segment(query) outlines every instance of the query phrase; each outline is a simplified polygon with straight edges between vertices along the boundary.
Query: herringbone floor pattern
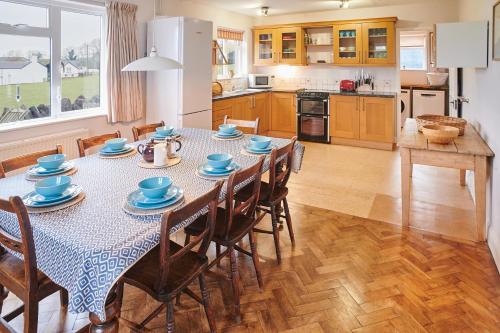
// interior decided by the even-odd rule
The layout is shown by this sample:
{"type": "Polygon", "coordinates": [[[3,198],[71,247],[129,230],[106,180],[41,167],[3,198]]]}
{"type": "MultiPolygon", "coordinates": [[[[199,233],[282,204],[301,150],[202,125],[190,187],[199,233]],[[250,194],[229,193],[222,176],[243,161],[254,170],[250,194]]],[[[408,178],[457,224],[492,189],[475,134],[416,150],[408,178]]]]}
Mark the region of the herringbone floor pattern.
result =
{"type": "MultiPolygon", "coordinates": [[[[297,242],[295,248],[291,246],[286,230],[282,232],[283,263],[279,267],[276,263],[271,235],[259,235],[258,241],[265,288],[259,291],[250,260],[240,255],[239,262],[242,279],[242,322],[238,325],[234,323],[229,312],[231,299],[230,286],[227,281],[209,275],[209,286],[220,332],[500,332],[500,277],[486,245],[469,245],[452,242],[414,231],[401,231],[400,227],[293,203],[291,207],[297,242]]],[[[87,323],[86,314],[74,315],[59,311],[58,296],[53,296],[41,304],[40,332],[72,332],[87,323]]],[[[184,295],[175,313],[177,332],[209,332],[202,308],[184,295]]],[[[122,317],[139,322],[158,305],[154,301],[135,288],[126,288],[122,317]]],[[[150,332],[163,332],[165,328],[164,312],[148,325],[150,332]]],[[[13,307],[18,301],[11,297],[5,306],[6,310],[13,307]]],[[[22,318],[17,318],[16,325],[22,324],[22,318]]],[[[129,332],[123,325],[120,331],[129,332]]],[[[228,267],[225,261],[222,268],[228,267]]]]}

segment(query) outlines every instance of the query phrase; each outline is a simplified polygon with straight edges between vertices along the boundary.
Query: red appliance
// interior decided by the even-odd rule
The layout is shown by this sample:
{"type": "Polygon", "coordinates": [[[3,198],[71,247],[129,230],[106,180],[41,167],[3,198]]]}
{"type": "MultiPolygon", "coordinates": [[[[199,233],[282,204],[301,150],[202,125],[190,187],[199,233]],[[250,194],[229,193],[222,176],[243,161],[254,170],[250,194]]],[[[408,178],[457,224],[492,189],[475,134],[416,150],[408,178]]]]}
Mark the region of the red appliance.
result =
{"type": "Polygon", "coordinates": [[[356,88],[355,87],[355,82],[352,80],[342,80],[340,83],[340,90],[343,91],[350,92],[354,92],[356,88]]]}

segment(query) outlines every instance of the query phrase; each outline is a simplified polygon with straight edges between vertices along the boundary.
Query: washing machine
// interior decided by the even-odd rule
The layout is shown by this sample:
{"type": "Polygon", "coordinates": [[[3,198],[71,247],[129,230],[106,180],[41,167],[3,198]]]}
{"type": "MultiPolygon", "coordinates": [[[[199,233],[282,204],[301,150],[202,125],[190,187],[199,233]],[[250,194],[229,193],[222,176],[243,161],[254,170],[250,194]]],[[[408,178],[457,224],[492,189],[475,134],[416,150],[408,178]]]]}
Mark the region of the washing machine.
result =
{"type": "Polygon", "coordinates": [[[401,127],[403,127],[405,122],[407,118],[411,117],[411,93],[410,89],[401,89],[401,127]]]}

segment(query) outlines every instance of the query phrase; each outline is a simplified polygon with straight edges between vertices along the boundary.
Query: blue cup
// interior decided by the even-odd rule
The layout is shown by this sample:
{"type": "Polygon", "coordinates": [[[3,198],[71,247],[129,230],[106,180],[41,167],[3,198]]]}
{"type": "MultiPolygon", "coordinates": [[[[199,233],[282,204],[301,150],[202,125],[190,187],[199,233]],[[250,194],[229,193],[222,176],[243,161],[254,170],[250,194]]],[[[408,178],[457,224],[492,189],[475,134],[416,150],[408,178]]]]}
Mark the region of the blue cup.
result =
{"type": "Polygon", "coordinates": [[[233,124],[223,124],[219,126],[219,132],[223,133],[224,134],[234,134],[236,130],[237,126],[233,124]]]}
{"type": "Polygon", "coordinates": [[[165,126],[161,127],[157,127],[155,132],[161,136],[168,136],[172,135],[174,131],[174,127],[172,126],[165,126]]]}
{"type": "Polygon", "coordinates": [[[110,148],[110,149],[114,151],[118,151],[123,149],[127,141],[127,139],[125,138],[114,138],[116,139],[112,139],[105,141],[105,146],[110,148]]]}
{"type": "Polygon", "coordinates": [[[54,155],[50,155],[42,157],[37,159],[38,165],[47,170],[54,170],[60,168],[63,163],[64,163],[66,155],[62,154],[52,154],[54,155]]]}
{"type": "Polygon", "coordinates": [[[208,164],[210,166],[216,169],[223,169],[230,165],[231,161],[232,163],[233,156],[229,154],[221,153],[217,153],[215,154],[211,154],[207,156],[208,164]]]}
{"type": "Polygon", "coordinates": [[[54,197],[61,196],[68,188],[71,184],[71,178],[67,176],[56,176],[50,177],[36,182],[35,187],[35,192],[45,197],[54,197]]]}
{"type": "Polygon", "coordinates": [[[262,136],[254,136],[250,138],[250,140],[251,146],[258,149],[265,149],[269,147],[271,143],[271,138],[262,136]]]}
{"type": "Polygon", "coordinates": [[[164,196],[167,192],[169,187],[172,185],[173,181],[168,177],[152,177],[143,180],[138,184],[139,188],[145,197],[153,199],[156,198],[160,198],[164,196]]]}

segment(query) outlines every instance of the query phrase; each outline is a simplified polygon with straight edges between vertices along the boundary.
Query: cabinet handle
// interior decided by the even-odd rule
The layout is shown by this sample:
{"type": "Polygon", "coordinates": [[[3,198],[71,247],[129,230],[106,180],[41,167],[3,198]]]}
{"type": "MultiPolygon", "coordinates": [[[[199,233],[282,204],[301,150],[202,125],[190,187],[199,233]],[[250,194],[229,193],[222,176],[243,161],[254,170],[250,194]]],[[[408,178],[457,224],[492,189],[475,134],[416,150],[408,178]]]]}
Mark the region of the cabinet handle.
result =
{"type": "Polygon", "coordinates": [[[420,94],[420,96],[425,97],[436,97],[436,94],[435,94],[424,93],[420,94]]]}

